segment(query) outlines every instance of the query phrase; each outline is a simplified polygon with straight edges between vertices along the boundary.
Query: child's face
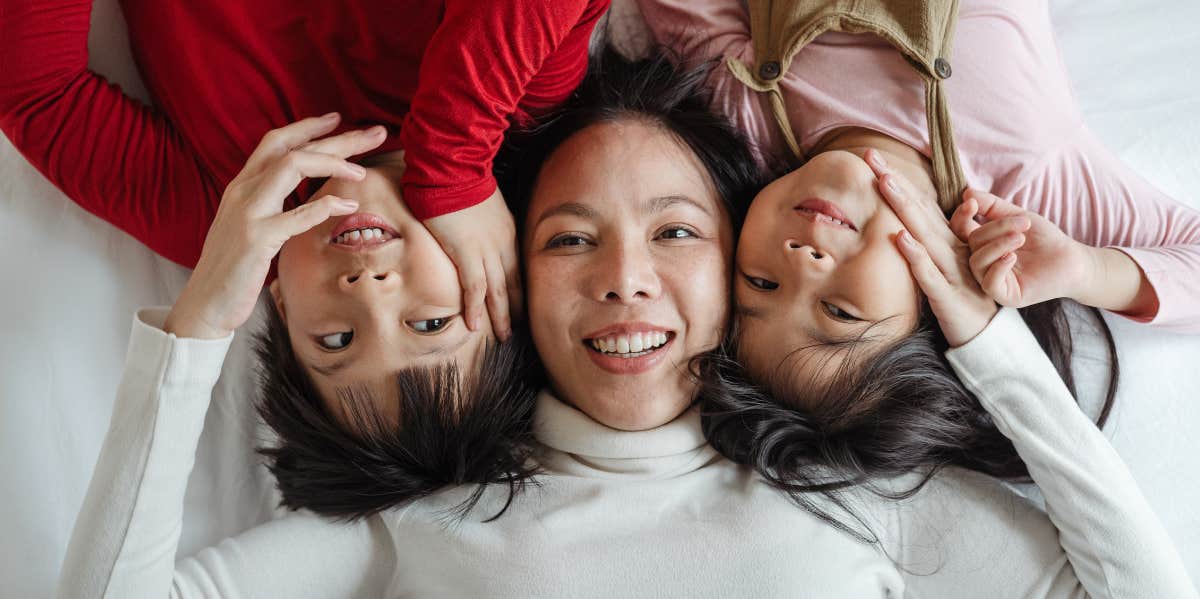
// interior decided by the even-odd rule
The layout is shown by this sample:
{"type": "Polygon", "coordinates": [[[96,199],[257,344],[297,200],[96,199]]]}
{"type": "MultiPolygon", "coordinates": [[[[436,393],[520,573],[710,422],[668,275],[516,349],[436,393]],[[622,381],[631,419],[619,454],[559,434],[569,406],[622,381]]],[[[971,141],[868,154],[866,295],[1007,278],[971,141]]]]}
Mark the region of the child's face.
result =
{"type": "Polygon", "coordinates": [[[529,207],[523,243],[529,319],[534,342],[558,396],[604,425],[625,430],[642,430],[666,424],[685,411],[695,397],[696,383],[688,372],[688,359],[718,344],[728,321],[728,290],[733,238],[731,223],[698,159],[665,131],[634,121],[594,125],[572,136],[555,151],[542,168],[529,207]]]}
{"type": "Polygon", "coordinates": [[[826,381],[849,359],[861,359],[911,331],[918,321],[918,289],[905,260],[895,245],[894,237],[904,226],[879,193],[875,174],[859,155],[845,151],[830,151],[818,155],[763,190],[752,203],[739,239],[735,293],[740,358],[755,380],[788,388],[826,381]],[[859,343],[838,345],[837,341],[862,338],[859,343]],[[828,216],[843,216],[841,224],[828,216]]]}
{"type": "MultiPolygon", "coordinates": [[[[461,318],[461,291],[455,267],[426,228],[410,214],[397,188],[402,167],[371,167],[361,182],[331,179],[311,197],[315,199],[327,194],[357,200],[359,207],[355,215],[333,218],[286,243],[279,254],[278,277],[271,289],[297,357],[323,397],[337,413],[341,408],[334,390],[341,387],[366,387],[378,397],[395,397],[394,382],[389,375],[403,367],[427,365],[455,360],[463,371],[470,371],[486,340],[493,336],[488,322],[478,331],[468,331],[461,318]],[[341,237],[339,230],[376,224],[385,231],[382,238],[365,240],[362,233],[341,237]],[[378,219],[375,223],[363,219],[372,216],[378,219]]],[[[394,409],[393,401],[384,409],[394,409]]]]}

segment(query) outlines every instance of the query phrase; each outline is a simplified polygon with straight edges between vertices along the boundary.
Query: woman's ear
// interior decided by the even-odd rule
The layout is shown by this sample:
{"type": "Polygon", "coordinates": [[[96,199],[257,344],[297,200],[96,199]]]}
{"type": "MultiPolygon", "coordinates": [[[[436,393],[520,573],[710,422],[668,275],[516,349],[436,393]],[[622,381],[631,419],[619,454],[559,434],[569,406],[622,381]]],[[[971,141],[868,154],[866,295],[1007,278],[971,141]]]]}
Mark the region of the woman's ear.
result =
{"type": "Polygon", "coordinates": [[[269,290],[277,312],[285,327],[287,323],[287,318],[279,280],[277,278],[272,281],[269,287],[269,290]]]}

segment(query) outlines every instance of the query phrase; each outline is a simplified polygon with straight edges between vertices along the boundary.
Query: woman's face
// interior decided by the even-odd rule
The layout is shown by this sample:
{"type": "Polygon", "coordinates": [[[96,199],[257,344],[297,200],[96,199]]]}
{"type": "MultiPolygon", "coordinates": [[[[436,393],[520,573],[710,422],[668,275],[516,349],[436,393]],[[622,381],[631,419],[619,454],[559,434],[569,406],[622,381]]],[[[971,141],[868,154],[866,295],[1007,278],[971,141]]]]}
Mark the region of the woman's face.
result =
{"type": "MultiPolygon", "coordinates": [[[[286,243],[279,254],[277,279],[270,287],[297,357],[324,399],[339,411],[335,389],[364,386],[380,397],[394,397],[394,379],[388,375],[404,367],[430,365],[456,360],[467,372],[491,334],[490,323],[472,333],[461,320],[461,292],[456,269],[427,229],[411,215],[401,197],[397,185],[403,165],[369,167],[363,181],[331,179],[311,197],[318,198],[329,193],[359,202],[356,214],[329,220],[286,243]]],[[[380,405],[395,407],[394,400],[380,405]]]]}
{"type": "Polygon", "coordinates": [[[528,312],[533,339],[558,397],[605,425],[622,430],[645,430],[670,422],[691,406],[697,387],[688,370],[689,359],[717,345],[725,329],[728,316],[728,290],[733,244],[731,224],[704,169],[693,153],[662,129],[634,120],[593,125],[565,141],[544,164],[532,195],[523,242],[526,269],[528,312]]]}
{"type": "MultiPolygon", "coordinates": [[[[764,189],[753,201],[740,236],[737,258],[737,279],[734,284],[739,336],[739,357],[755,379],[794,388],[803,383],[827,381],[847,359],[861,358],[904,336],[916,326],[919,306],[918,288],[893,238],[904,226],[879,193],[875,175],[859,154],[841,150],[824,152],[764,189]]],[[[920,180],[912,165],[898,164],[895,168],[911,180],[920,180]]]]}

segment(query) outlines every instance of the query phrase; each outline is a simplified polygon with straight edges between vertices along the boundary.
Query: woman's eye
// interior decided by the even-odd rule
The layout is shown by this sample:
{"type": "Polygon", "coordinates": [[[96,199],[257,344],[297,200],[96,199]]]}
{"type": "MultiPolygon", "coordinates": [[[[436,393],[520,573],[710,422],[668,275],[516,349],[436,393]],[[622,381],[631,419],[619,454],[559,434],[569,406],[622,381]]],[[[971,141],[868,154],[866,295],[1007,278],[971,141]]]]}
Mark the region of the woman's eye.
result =
{"type": "Polygon", "coordinates": [[[835,305],[827,302],[822,302],[827,312],[836,319],[847,322],[856,322],[862,320],[841,309],[835,305]]]}
{"type": "Polygon", "coordinates": [[[752,286],[758,289],[765,290],[773,290],[778,288],[778,283],[761,278],[743,274],[745,280],[752,286]]]}
{"type": "Polygon", "coordinates": [[[549,248],[574,247],[586,245],[588,244],[588,240],[580,235],[574,234],[562,234],[551,239],[547,244],[548,249],[549,248]]]}
{"type": "Polygon", "coordinates": [[[318,342],[321,347],[327,350],[334,351],[342,350],[350,344],[353,338],[353,331],[346,331],[323,336],[318,338],[318,342]]]}
{"type": "Polygon", "coordinates": [[[674,226],[663,230],[658,236],[659,239],[685,239],[698,237],[695,231],[685,227],[674,226]]]}
{"type": "Polygon", "coordinates": [[[450,317],[444,317],[417,321],[412,321],[407,324],[416,332],[424,334],[433,333],[440,331],[451,321],[450,317]]]}

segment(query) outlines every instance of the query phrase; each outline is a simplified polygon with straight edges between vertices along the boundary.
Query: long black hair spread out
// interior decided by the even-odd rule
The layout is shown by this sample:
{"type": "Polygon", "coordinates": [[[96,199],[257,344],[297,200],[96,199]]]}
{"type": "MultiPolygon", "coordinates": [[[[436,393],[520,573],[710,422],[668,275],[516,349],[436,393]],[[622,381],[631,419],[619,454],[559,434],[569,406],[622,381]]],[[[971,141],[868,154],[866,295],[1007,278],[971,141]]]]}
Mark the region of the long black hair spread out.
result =
{"type": "MultiPolygon", "coordinates": [[[[789,495],[794,502],[833,525],[863,540],[875,540],[873,535],[846,524],[811,500],[814,493],[830,500],[841,511],[863,525],[838,492],[860,484],[886,497],[901,499],[917,493],[943,466],[958,466],[1012,482],[1029,481],[1029,472],[1009,439],[1000,432],[986,410],[956,377],[944,355],[948,345],[927,303],[923,301],[918,325],[909,335],[870,356],[852,355],[863,344],[847,343],[841,349],[843,362],[828,382],[797,385],[793,377],[781,376],[755,381],[739,363],[736,331],[720,349],[695,360],[701,381],[704,432],[712,445],[730,460],[753,467],[771,484],[789,495]],[[922,475],[912,487],[885,491],[873,483],[914,472],[922,475]]],[[[1071,365],[1074,344],[1064,302],[1056,300],[1021,309],[1020,313],[1073,395],[1077,395],[1071,365]]],[[[1103,426],[1114,402],[1119,372],[1116,349],[1111,332],[1097,309],[1088,309],[1106,344],[1110,376],[1097,424],[1103,426]]]]}
{"type": "MultiPolygon", "coordinates": [[[[337,401],[346,408],[342,419],[330,411],[295,358],[283,321],[272,308],[267,330],[258,336],[261,390],[260,412],[279,440],[261,450],[281,489],[283,506],[343,519],[363,517],[428,495],[446,487],[467,484],[480,485],[457,511],[463,515],[475,505],[487,484],[508,485],[510,503],[536,473],[532,419],[537,394],[545,379],[525,330],[515,330],[517,338],[504,344],[489,344],[475,373],[463,373],[452,367],[406,369],[394,374],[400,386],[395,399],[400,422],[386,422],[375,409],[379,399],[367,396],[365,390],[339,389],[337,401]]],[[[763,184],[748,145],[724,119],[709,112],[704,83],[710,65],[679,69],[666,54],[631,62],[607,48],[592,58],[586,78],[564,105],[526,129],[512,132],[496,162],[497,175],[520,228],[529,196],[544,160],[566,139],[592,124],[638,118],[666,129],[700,158],[735,225],[740,223],[748,203],[763,184]]]]}
{"type": "Polygon", "coordinates": [[[281,491],[283,505],[290,509],[306,509],[327,517],[350,519],[364,517],[428,495],[446,487],[473,484],[478,487],[456,511],[463,516],[478,502],[488,484],[507,485],[509,503],[536,472],[530,457],[533,446],[531,419],[541,381],[529,340],[518,331],[508,343],[487,343],[475,373],[462,372],[453,365],[407,368],[393,374],[398,382],[396,397],[398,422],[384,420],[377,409],[378,401],[364,389],[338,389],[336,400],[346,407],[343,419],[330,410],[296,359],[284,323],[272,305],[267,329],[257,336],[260,385],[259,413],[278,436],[278,442],[260,449],[281,491]]]}

